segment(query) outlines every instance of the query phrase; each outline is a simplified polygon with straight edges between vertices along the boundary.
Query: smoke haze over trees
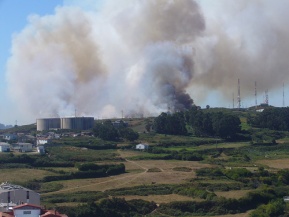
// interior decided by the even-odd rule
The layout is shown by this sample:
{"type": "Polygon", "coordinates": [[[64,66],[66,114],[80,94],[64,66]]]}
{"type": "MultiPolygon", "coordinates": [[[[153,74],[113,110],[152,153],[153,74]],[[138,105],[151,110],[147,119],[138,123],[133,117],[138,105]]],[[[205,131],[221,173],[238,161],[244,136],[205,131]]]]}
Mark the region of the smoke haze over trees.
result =
{"type": "Polygon", "coordinates": [[[237,1],[221,0],[212,2],[207,0],[198,1],[190,0],[171,1],[163,0],[125,0],[121,1],[109,0],[102,2],[97,10],[93,9],[88,10],[76,5],[56,7],[54,14],[45,16],[31,15],[25,28],[13,37],[10,59],[7,63],[7,72],[8,90],[11,96],[26,115],[27,119],[46,116],[72,115],[76,107],[79,115],[93,115],[97,117],[111,117],[120,116],[120,111],[124,110],[126,114],[140,113],[146,115],[157,114],[170,108],[177,111],[191,108],[194,101],[197,104],[206,98],[209,91],[220,91],[225,98],[230,98],[235,90],[238,77],[245,86],[242,92],[243,97],[253,93],[254,80],[258,81],[258,87],[260,91],[277,88],[288,78],[289,31],[287,25],[289,4],[288,0],[241,0],[237,1]]]}

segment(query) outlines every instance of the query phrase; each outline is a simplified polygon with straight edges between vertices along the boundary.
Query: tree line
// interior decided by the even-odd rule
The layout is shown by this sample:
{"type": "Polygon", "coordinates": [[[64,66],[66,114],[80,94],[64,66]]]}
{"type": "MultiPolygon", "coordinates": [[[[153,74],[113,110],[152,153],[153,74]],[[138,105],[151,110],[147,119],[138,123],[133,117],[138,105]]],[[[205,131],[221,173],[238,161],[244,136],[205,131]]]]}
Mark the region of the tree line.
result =
{"type": "Polygon", "coordinates": [[[267,128],[272,130],[285,131],[289,131],[289,108],[273,108],[269,107],[271,108],[266,108],[261,112],[255,115],[256,116],[250,115],[248,116],[247,120],[250,125],[254,127],[263,128],[267,128]]]}
{"type": "Polygon", "coordinates": [[[107,120],[102,123],[96,123],[96,124],[93,130],[95,136],[104,140],[117,141],[121,139],[125,139],[129,141],[134,141],[138,139],[139,138],[139,134],[131,129],[132,128],[128,128],[124,122],[120,121],[120,124],[116,128],[113,124],[111,120],[107,120]]]}
{"type": "Polygon", "coordinates": [[[188,128],[191,128],[194,135],[199,136],[211,136],[218,137],[226,139],[231,139],[235,138],[237,134],[241,132],[240,121],[239,117],[238,117],[232,113],[226,112],[212,112],[204,111],[195,106],[191,109],[187,111],[174,113],[173,114],[163,113],[154,119],[153,128],[156,132],[156,133],[174,135],[188,135],[188,128]]]}

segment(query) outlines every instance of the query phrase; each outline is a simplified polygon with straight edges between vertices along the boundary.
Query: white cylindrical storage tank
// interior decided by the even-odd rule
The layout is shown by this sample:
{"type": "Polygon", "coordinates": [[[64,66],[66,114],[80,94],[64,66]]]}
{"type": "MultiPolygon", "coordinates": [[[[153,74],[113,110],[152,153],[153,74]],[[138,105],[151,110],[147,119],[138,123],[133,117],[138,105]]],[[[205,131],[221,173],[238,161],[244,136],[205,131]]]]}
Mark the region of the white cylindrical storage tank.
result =
{"type": "Polygon", "coordinates": [[[36,121],[37,127],[37,131],[41,131],[53,129],[59,129],[60,127],[60,119],[58,118],[44,118],[42,119],[37,119],[36,121]]]}
{"type": "Polygon", "coordinates": [[[92,129],[94,125],[94,118],[92,117],[71,117],[67,118],[61,118],[61,129],[65,129],[80,130],[85,130],[92,129]]]}
{"type": "Polygon", "coordinates": [[[40,131],[47,130],[48,124],[47,125],[47,120],[45,119],[37,119],[36,121],[37,127],[37,131],[40,131]]]}
{"type": "Polygon", "coordinates": [[[61,129],[73,129],[72,126],[73,128],[72,118],[61,118],[61,129]]]}

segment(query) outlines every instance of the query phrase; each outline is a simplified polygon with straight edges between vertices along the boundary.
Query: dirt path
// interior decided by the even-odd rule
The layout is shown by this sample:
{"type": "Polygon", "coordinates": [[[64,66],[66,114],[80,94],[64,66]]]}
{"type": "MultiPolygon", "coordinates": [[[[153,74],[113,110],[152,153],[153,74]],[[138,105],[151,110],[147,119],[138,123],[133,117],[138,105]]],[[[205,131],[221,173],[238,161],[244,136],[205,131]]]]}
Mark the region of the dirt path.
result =
{"type": "MultiPolygon", "coordinates": [[[[85,188],[92,186],[100,185],[103,184],[120,180],[127,179],[127,181],[113,187],[113,188],[118,187],[125,185],[129,183],[146,173],[147,173],[148,169],[149,168],[143,167],[143,166],[139,164],[134,161],[129,160],[125,159],[127,162],[132,163],[136,165],[145,171],[137,174],[134,174],[122,177],[112,179],[105,181],[100,182],[87,185],[77,186],[78,187],[69,188],[53,192],[44,193],[41,195],[46,195],[60,193],[67,191],[68,191],[85,188]]],[[[104,191],[109,189],[111,188],[107,188],[102,191],[104,191]]]]}

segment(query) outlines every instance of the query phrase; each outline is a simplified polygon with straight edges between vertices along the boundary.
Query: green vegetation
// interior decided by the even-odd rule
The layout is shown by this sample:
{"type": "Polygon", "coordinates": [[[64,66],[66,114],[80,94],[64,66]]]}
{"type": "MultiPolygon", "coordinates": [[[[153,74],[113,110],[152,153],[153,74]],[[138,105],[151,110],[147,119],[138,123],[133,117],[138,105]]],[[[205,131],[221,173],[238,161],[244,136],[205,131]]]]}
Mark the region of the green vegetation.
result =
{"type": "MultiPolygon", "coordinates": [[[[288,209],[282,198],[289,195],[289,175],[288,158],[289,154],[288,109],[266,108],[263,114],[250,111],[239,111],[227,109],[213,109],[209,108],[202,110],[195,106],[191,110],[170,114],[163,113],[155,118],[129,119],[115,126],[111,120],[96,123],[92,136],[66,137],[53,141],[53,145],[47,146],[45,155],[14,153],[0,153],[0,172],[3,177],[1,181],[9,181],[35,190],[41,194],[42,203],[51,208],[56,207],[60,211],[71,217],[100,216],[186,216],[221,215],[243,213],[252,210],[249,215],[253,217],[258,216],[288,216],[288,209]],[[149,149],[145,151],[135,151],[135,145],[139,143],[149,143],[149,149]],[[222,196],[231,193],[237,193],[243,191],[238,197],[222,196]],[[166,201],[156,202],[159,198],[166,197],[166,201]],[[174,195],[183,198],[174,201],[174,195]],[[274,166],[273,161],[279,162],[279,166],[274,166]]],[[[23,128],[33,133],[35,132],[35,124],[23,128]]],[[[21,127],[17,127],[11,130],[16,133],[21,127]]]]}

